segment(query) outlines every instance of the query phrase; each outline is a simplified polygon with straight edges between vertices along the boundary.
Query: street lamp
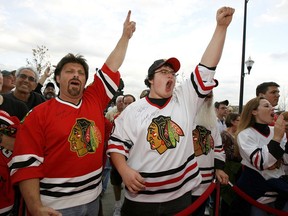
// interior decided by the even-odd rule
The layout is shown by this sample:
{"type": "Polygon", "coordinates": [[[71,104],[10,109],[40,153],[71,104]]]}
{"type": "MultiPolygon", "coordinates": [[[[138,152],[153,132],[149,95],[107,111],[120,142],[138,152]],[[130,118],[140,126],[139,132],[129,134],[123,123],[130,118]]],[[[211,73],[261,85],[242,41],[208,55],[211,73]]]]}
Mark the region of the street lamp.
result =
{"type": "Polygon", "coordinates": [[[254,63],[254,62],[251,58],[250,56],[247,61],[245,63],[248,71],[248,75],[250,75],[250,72],[254,63]]]}
{"type": "MultiPolygon", "coordinates": [[[[244,15],[243,30],[243,34],[242,51],[242,56],[241,69],[240,84],[240,88],[239,105],[239,113],[243,112],[242,111],[243,103],[243,97],[244,83],[245,71],[244,73],[245,67],[245,55],[246,37],[246,26],[247,8],[247,4],[249,0],[243,0],[245,1],[244,8],[244,15]]],[[[251,68],[247,70],[249,75],[250,73],[251,68]]]]}

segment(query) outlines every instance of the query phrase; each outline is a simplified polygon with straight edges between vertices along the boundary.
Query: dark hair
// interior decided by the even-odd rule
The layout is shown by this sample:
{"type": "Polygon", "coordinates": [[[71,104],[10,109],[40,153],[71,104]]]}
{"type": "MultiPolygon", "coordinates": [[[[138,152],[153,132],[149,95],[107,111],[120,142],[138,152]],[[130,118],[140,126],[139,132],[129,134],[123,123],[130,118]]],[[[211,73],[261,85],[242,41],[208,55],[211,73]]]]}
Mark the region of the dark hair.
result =
{"type": "Polygon", "coordinates": [[[129,94],[126,94],[124,95],[122,100],[124,101],[124,98],[127,97],[132,97],[134,103],[136,101],[135,97],[133,95],[129,94]]]}
{"type": "Polygon", "coordinates": [[[151,80],[154,78],[155,73],[152,74],[148,74],[148,75],[144,81],[145,85],[149,88],[151,87],[151,83],[148,81],[151,80]]]}
{"type": "Polygon", "coordinates": [[[233,126],[232,122],[236,120],[237,120],[237,119],[240,115],[241,114],[237,113],[231,112],[233,113],[229,113],[226,118],[225,121],[226,126],[229,127],[233,126]]]}
{"type": "Polygon", "coordinates": [[[227,100],[223,100],[225,101],[216,102],[214,103],[214,107],[218,109],[221,104],[227,106],[229,105],[229,101],[227,100]]]}
{"type": "Polygon", "coordinates": [[[275,87],[273,86],[278,87],[280,87],[277,83],[273,82],[264,82],[260,84],[259,84],[256,89],[256,96],[258,96],[261,94],[259,93],[266,94],[266,91],[267,93],[269,87],[275,87]]]}
{"type": "Polygon", "coordinates": [[[54,72],[54,79],[56,83],[57,87],[59,87],[59,83],[57,82],[56,77],[59,76],[65,64],[70,63],[77,63],[83,66],[85,73],[86,78],[86,82],[87,82],[89,74],[89,67],[86,61],[82,55],[77,54],[75,55],[71,53],[68,53],[67,55],[63,57],[57,65],[54,72]]]}

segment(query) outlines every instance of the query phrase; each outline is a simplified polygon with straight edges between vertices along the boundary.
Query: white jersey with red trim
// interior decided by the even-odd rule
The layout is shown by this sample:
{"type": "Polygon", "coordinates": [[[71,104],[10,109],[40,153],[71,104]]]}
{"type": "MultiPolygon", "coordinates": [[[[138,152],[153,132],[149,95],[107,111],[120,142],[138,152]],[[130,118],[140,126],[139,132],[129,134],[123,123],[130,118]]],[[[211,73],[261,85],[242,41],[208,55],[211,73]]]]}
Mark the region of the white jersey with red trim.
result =
{"type": "Polygon", "coordinates": [[[115,125],[114,130],[110,138],[107,153],[116,152],[124,155],[127,159],[127,164],[133,169],[138,171],[145,180],[145,190],[140,191],[136,194],[132,194],[127,190],[125,190],[125,196],[127,199],[139,202],[154,202],[156,203],[168,201],[175,199],[190,191],[201,183],[201,178],[195,157],[192,138],[193,120],[205,97],[211,91],[215,85],[215,81],[213,80],[214,72],[202,66],[198,66],[190,78],[175,88],[175,90],[171,98],[161,107],[151,103],[147,97],[130,104],[120,115],[115,121],[115,125]]]}
{"type": "Polygon", "coordinates": [[[82,99],[77,105],[64,101],[57,97],[35,107],[25,119],[18,132],[14,152],[13,158],[10,164],[12,180],[14,184],[23,180],[35,178],[40,179],[40,194],[43,205],[56,209],[63,209],[86,204],[96,199],[101,192],[102,188],[101,182],[104,144],[104,117],[103,113],[108,103],[116,92],[118,88],[116,84],[120,82],[120,76],[118,72],[114,73],[104,64],[102,68],[94,77],[94,82],[87,87],[84,91],[82,99]]]}
{"type": "MultiPolygon", "coordinates": [[[[262,134],[255,129],[251,127],[244,130],[239,133],[237,137],[237,141],[239,146],[239,151],[242,158],[241,163],[246,166],[258,172],[266,179],[274,178],[278,178],[283,175],[285,175],[285,168],[282,162],[279,168],[273,169],[267,169],[273,165],[278,161],[269,151],[268,147],[268,143],[273,139],[274,133],[274,127],[269,126],[270,130],[270,134],[266,136],[262,134]]],[[[280,146],[285,152],[286,137],[280,142],[280,146]]],[[[287,152],[283,154],[283,159],[284,164],[288,162],[287,152]]]]}
{"type": "Polygon", "coordinates": [[[198,196],[202,195],[209,186],[213,180],[215,176],[215,162],[214,164],[215,158],[219,162],[223,164],[224,168],[225,160],[225,154],[222,143],[222,140],[217,125],[209,130],[202,126],[197,125],[193,131],[193,142],[196,158],[202,178],[200,185],[196,188],[192,190],[192,196],[198,196]]]}

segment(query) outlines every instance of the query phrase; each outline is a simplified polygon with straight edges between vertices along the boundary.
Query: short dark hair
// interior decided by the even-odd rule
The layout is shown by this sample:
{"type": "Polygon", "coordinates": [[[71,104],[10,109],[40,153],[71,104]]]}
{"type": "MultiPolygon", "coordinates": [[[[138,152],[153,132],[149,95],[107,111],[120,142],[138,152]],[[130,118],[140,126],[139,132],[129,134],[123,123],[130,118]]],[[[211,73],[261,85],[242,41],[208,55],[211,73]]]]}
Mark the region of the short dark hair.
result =
{"type": "Polygon", "coordinates": [[[229,105],[229,101],[228,100],[224,100],[224,101],[217,102],[217,100],[214,104],[215,108],[217,108],[218,109],[221,104],[227,106],[229,105]]]}
{"type": "Polygon", "coordinates": [[[86,82],[87,82],[89,74],[89,67],[86,61],[82,55],[77,54],[75,55],[71,53],[68,53],[67,55],[63,57],[57,65],[54,72],[54,79],[56,83],[57,87],[59,87],[59,84],[56,79],[57,76],[60,75],[61,71],[65,64],[70,63],[77,63],[83,66],[85,73],[86,78],[86,82]]]}
{"type": "Polygon", "coordinates": [[[155,73],[151,74],[148,74],[148,75],[144,81],[145,85],[149,88],[151,88],[151,82],[150,84],[149,80],[153,80],[155,73]]]}
{"type": "Polygon", "coordinates": [[[124,101],[124,98],[127,97],[132,97],[134,103],[136,100],[136,99],[133,95],[129,94],[126,94],[124,95],[122,100],[124,101]]]}
{"type": "Polygon", "coordinates": [[[259,84],[256,89],[256,95],[257,97],[261,94],[259,93],[266,94],[266,91],[267,93],[269,87],[280,87],[277,83],[273,82],[264,82],[260,84],[259,84]]]}
{"type": "Polygon", "coordinates": [[[229,127],[233,126],[232,122],[236,120],[237,120],[237,118],[241,115],[239,113],[231,112],[233,113],[229,113],[226,118],[225,121],[226,126],[229,127]]]}

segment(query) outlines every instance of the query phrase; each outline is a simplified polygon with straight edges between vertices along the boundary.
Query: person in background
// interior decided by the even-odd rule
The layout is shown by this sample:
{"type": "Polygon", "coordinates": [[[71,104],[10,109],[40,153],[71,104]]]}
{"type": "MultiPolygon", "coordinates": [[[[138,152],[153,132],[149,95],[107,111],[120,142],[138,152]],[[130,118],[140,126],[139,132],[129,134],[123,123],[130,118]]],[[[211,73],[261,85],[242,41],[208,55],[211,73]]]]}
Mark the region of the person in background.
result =
{"type": "Polygon", "coordinates": [[[43,95],[41,89],[42,89],[45,82],[51,75],[53,71],[50,69],[50,65],[49,67],[47,67],[42,75],[39,79],[37,83],[37,85],[35,89],[33,90],[36,92],[42,95],[43,95]]]}
{"type": "Polygon", "coordinates": [[[56,94],[55,87],[54,83],[50,82],[48,82],[45,87],[45,88],[43,92],[43,94],[46,100],[48,100],[56,97],[56,94]]]}
{"type": "Polygon", "coordinates": [[[144,82],[150,89],[150,93],[145,99],[141,99],[128,106],[115,121],[115,126],[109,140],[107,152],[121,176],[125,185],[125,198],[121,210],[121,216],[131,215],[135,216],[154,215],[173,215],[191,205],[191,191],[200,184],[201,179],[194,152],[192,134],[195,116],[201,107],[205,98],[215,86],[216,82],[213,78],[216,67],[220,60],[225,40],[227,29],[233,17],[234,9],[229,7],[222,7],[217,12],[216,16],[217,24],[213,36],[202,57],[200,63],[190,77],[175,88],[177,72],[180,68],[180,61],[174,57],[166,59],[158,59],[149,67],[147,77],[144,82]]]}
{"type": "MultiPolygon", "coordinates": [[[[231,112],[227,116],[225,120],[226,125],[227,129],[221,132],[222,143],[225,151],[225,163],[224,172],[228,174],[229,180],[234,185],[240,176],[241,172],[241,157],[239,154],[238,149],[235,138],[238,126],[240,119],[240,114],[231,112]]],[[[235,194],[231,187],[226,185],[221,185],[221,216],[228,216],[228,214],[232,200],[235,198],[235,194]]]]}
{"type": "Polygon", "coordinates": [[[256,96],[259,97],[263,97],[267,99],[273,107],[275,107],[277,106],[279,101],[280,95],[279,87],[280,87],[277,83],[273,82],[264,82],[260,84],[259,84],[256,89],[256,96]]]}
{"type": "Polygon", "coordinates": [[[16,86],[14,90],[7,94],[8,97],[11,98],[15,100],[21,101],[25,103],[29,109],[31,109],[40,104],[44,102],[45,102],[45,98],[42,95],[35,92],[34,91],[38,81],[38,74],[34,68],[29,66],[27,67],[21,67],[17,69],[15,74],[16,78],[16,86]]]}
{"type": "MultiPolygon", "coordinates": [[[[234,112],[234,110],[232,106],[230,104],[227,108],[227,115],[233,112],[234,112]]],[[[226,124],[226,126],[227,126],[227,125],[226,124]]]]}
{"type": "Polygon", "coordinates": [[[15,77],[15,72],[17,71],[13,70],[13,71],[2,70],[1,73],[3,76],[3,81],[2,90],[0,92],[2,94],[8,93],[12,91],[15,87],[15,82],[16,78],[15,77]]]}
{"type": "MultiPolygon", "coordinates": [[[[114,102],[110,103],[110,110],[108,107],[106,114],[104,111],[105,115],[105,119],[106,119],[111,123],[112,127],[114,123],[114,118],[118,116],[123,110],[124,109],[123,98],[124,96],[122,95],[118,95],[116,99],[116,106],[114,106],[114,102]]],[[[108,186],[109,181],[112,167],[111,166],[110,160],[108,157],[106,161],[105,159],[105,165],[104,170],[102,176],[103,182],[103,186],[101,196],[104,196],[104,194],[108,186]]],[[[119,197],[121,197],[121,184],[120,187],[120,195],[119,197]]],[[[117,197],[115,194],[115,188],[114,191],[114,196],[117,197]]],[[[110,131],[111,133],[111,130],[110,131]]],[[[110,133],[109,134],[110,136],[110,133]]],[[[108,140],[107,141],[108,143],[108,140]]],[[[108,144],[107,145],[108,147],[108,144]]],[[[106,154],[105,155],[106,157],[106,154]]],[[[120,198],[119,199],[120,201],[120,198]]]]}
{"type": "Polygon", "coordinates": [[[225,117],[226,117],[228,113],[227,110],[227,106],[229,105],[229,101],[227,100],[223,100],[225,101],[215,102],[214,104],[217,118],[217,122],[220,133],[224,130],[226,130],[227,127],[225,123],[225,117]]]}
{"type": "Polygon", "coordinates": [[[125,94],[123,98],[124,109],[129,105],[137,100],[135,98],[133,95],[129,94],[125,94]]]}
{"type": "Polygon", "coordinates": [[[136,28],[135,22],[130,21],[131,11],[129,11],[123,26],[123,32],[117,44],[106,60],[102,67],[94,76],[93,82],[85,88],[89,73],[89,68],[83,56],[69,53],[60,60],[54,72],[54,79],[59,89],[58,96],[34,108],[25,119],[17,135],[12,160],[9,164],[11,172],[12,183],[19,186],[30,215],[45,215],[56,216],[63,215],[76,216],[99,215],[99,196],[102,190],[101,176],[103,169],[103,161],[105,121],[103,113],[110,101],[116,93],[120,80],[120,75],[118,71],[124,60],[130,39],[136,28]]]}
{"type": "Polygon", "coordinates": [[[114,122],[115,116],[117,116],[124,110],[123,97],[124,97],[123,95],[119,95],[116,99],[116,106],[115,106],[106,113],[105,116],[110,122],[114,122]]]}
{"type": "MultiPolygon", "coordinates": [[[[285,173],[283,163],[288,163],[288,145],[286,137],[283,140],[285,129],[285,122],[282,115],[279,116],[273,127],[269,126],[274,119],[274,109],[268,100],[263,97],[257,97],[248,101],[241,114],[236,137],[240,155],[242,159],[241,162],[243,166],[242,172],[237,184],[240,189],[255,200],[265,195],[266,192],[271,191],[276,191],[279,195],[279,202],[274,203],[277,209],[277,203],[282,203],[283,197],[287,202],[288,192],[288,182],[285,178],[285,173]]],[[[242,211],[238,214],[241,215],[250,215],[250,204],[237,196],[232,203],[231,211],[242,211]]],[[[231,212],[235,215],[239,215],[235,212],[231,212]]]]}
{"type": "MultiPolygon", "coordinates": [[[[214,108],[213,103],[213,92],[207,95],[201,108],[195,118],[195,128],[193,131],[193,142],[196,159],[198,164],[202,180],[199,186],[192,190],[192,202],[196,201],[206,190],[215,178],[222,184],[228,184],[229,176],[223,171],[225,164],[225,156],[221,138],[217,125],[217,119],[214,108]]],[[[205,212],[205,208],[207,204],[208,199],[191,215],[196,216],[203,216],[205,212]]]]}
{"type": "MultiPolygon", "coordinates": [[[[259,97],[263,97],[267,99],[273,107],[276,107],[278,104],[280,96],[280,92],[279,87],[280,87],[277,83],[273,82],[264,82],[260,84],[259,84],[256,89],[256,96],[259,97]]],[[[277,119],[278,115],[276,113],[274,116],[274,120],[271,124],[272,127],[277,119]]]]}
{"type": "MultiPolygon", "coordinates": [[[[6,94],[0,95],[0,215],[10,215],[8,214],[18,215],[17,212],[18,206],[13,203],[20,198],[20,193],[18,188],[12,187],[9,168],[8,164],[12,158],[12,154],[14,147],[15,138],[18,126],[20,124],[20,120],[22,120],[29,111],[27,107],[24,103],[7,97],[6,94]]],[[[0,74],[0,92],[2,87],[3,81],[3,77],[1,72],[0,74]]]]}
{"type": "MultiPolygon", "coordinates": [[[[122,183],[123,181],[121,176],[117,170],[112,161],[111,165],[111,169],[110,176],[111,184],[113,185],[113,189],[115,201],[113,216],[119,216],[121,215],[121,211],[122,203],[121,199],[122,183]]],[[[132,103],[135,102],[135,98],[134,96],[130,94],[127,94],[122,97],[123,109],[122,111],[118,113],[114,116],[113,125],[114,125],[115,120],[121,113],[124,109],[132,103]]]]}
{"type": "Polygon", "coordinates": [[[16,215],[18,206],[15,203],[15,195],[16,191],[14,187],[12,186],[8,164],[12,158],[13,146],[18,127],[20,123],[19,119],[15,116],[11,116],[6,112],[0,109],[0,215],[16,215]],[[5,141],[3,138],[5,135],[5,141]]]}
{"type": "MultiPolygon", "coordinates": [[[[288,111],[286,111],[282,113],[283,116],[286,123],[285,126],[285,132],[287,140],[288,138],[288,111]]],[[[283,163],[285,171],[285,174],[288,175],[288,163],[283,163]]]]}

